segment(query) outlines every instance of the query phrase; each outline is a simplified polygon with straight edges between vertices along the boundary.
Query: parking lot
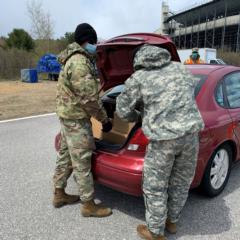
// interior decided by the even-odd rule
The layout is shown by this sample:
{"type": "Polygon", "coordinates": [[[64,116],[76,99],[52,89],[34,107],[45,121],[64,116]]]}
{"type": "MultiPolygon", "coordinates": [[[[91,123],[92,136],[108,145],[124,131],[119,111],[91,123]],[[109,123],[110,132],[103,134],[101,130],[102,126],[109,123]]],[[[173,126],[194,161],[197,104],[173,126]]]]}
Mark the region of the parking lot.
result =
{"type": "MultiPolygon", "coordinates": [[[[136,227],[138,223],[144,223],[144,206],[143,199],[132,197],[98,185],[96,187],[96,198],[103,201],[105,205],[113,207],[113,215],[105,219],[85,218],[81,217],[79,209],[80,204],[54,209],[51,204],[52,196],[52,176],[55,164],[54,136],[59,131],[59,122],[54,114],[53,116],[42,117],[16,121],[0,123],[0,236],[1,240],[97,240],[137,240],[136,227]]],[[[213,199],[209,199],[202,196],[196,191],[192,191],[182,214],[177,236],[167,235],[168,239],[192,240],[213,240],[217,239],[240,240],[240,164],[234,166],[227,188],[221,195],[213,199]]],[[[67,191],[71,193],[77,193],[76,185],[71,176],[67,191]]]]}

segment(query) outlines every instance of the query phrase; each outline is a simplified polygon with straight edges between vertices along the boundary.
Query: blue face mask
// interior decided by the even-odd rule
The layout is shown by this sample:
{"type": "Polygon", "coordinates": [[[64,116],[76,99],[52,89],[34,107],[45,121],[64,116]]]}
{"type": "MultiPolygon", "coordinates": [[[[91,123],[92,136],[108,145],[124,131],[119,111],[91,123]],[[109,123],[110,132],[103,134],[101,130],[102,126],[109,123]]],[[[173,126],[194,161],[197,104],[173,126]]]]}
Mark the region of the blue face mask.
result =
{"type": "Polygon", "coordinates": [[[197,60],[199,56],[198,53],[194,52],[193,54],[192,52],[192,58],[193,60],[197,60]]]}
{"type": "Polygon", "coordinates": [[[92,44],[87,43],[84,47],[85,50],[89,52],[88,53],[92,54],[93,55],[97,54],[96,53],[97,46],[92,44]]]}

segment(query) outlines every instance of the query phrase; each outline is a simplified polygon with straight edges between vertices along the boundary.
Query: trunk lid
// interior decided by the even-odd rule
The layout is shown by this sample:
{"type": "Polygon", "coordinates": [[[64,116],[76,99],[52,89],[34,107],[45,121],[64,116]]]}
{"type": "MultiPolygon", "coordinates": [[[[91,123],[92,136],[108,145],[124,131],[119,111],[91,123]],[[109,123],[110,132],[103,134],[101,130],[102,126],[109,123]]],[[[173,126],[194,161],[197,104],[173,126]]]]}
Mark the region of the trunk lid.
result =
{"type": "Polygon", "coordinates": [[[134,33],[116,37],[106,41],[102,43],[97,46],[97,65],[102,88],[105,91],[113,87],[124,83],[127,78],[133,73],[133,57],[135,52],[137,48],[144,44],[149,44],[161,47],[167,49],[171,53],[172,61],[180,61],[177,51],[176,47],[169,37],[156,34],[146,33],[134,33]]]}

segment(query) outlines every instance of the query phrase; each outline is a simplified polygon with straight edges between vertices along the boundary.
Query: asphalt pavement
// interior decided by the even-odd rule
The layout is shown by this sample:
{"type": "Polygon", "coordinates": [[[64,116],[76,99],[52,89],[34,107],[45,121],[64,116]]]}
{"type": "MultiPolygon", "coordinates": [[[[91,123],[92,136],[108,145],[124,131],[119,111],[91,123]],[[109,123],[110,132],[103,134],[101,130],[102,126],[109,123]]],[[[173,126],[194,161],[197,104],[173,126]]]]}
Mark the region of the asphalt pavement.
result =
{"type": "MultiPolygon", "coordinates": [[[[48,116],[4,123],[0,123],[0,240],[137,240],[136,227],[139,223],[144,223],[144,204],[142,198],[137,198],[120,193],[102,186],[96,185],[96,198],[113,209],[113,215],[107,218],[100,219],[80,217],[80,203],[58,209],[53,208],[51,204],[52,198],[52,179],[55,163],[56,154],[54,148],[54,138],[59,129],[59,124],[56,116],[48,116]]],[[[240,240],[240,163],[233,168],[227,188],[221,195],[213,199],[206,198],[200,195],[198,191],[191,192],[179,223],[178,234],[174,236],[167,235],[169,240],[209,240],[240,240]]],[[[67,189],[68,193],[77,193],[77,187],[71,176],[67,189]]]]}

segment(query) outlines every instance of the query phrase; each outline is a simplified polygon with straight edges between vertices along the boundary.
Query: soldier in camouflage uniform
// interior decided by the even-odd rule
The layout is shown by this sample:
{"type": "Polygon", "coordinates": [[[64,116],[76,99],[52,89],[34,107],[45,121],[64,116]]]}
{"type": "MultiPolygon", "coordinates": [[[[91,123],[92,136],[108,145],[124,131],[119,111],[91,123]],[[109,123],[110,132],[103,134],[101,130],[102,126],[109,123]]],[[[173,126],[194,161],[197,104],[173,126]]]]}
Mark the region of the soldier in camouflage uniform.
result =
{"type": "Polygon", "coordinates": [[[79,185],[80,196],[83,206],[81,210],[83,216],[105,217],[111,214],[111,209],[96,205],[94,201],[94,185],[91,170],[91,160],[92,152],[95,147],[90,120],[91,116],[95,118],[103,124],[103,132],[111,131],[112,125],[105,111],[99,98],[99,93],[98,82],[95,76],[95,72],[93,62],[96,49],[94,45],[97,41],[97,36],[95,30],[88,24],[84,23],[79,25],[76,29],[75,34],[75,42],[69,45],[66,50],[59,55],[59,60],[63,65],[60,75],[57,90],[57,97],[56,102],[57,110],[57,114],[59,118],[61,127],[61,142],[60,149],[58,154],[55,172],[53,180],[55,188],[53,204],[56,208],[64,205],[73,203],[79,200],[79,196],[71,195],[66,194],[64,190],[67,184],[67,180],[73,171],[75,181],[79,185]]]}
{"type": "Polygon", "coordinates": [[[196,165],[199,146],[198,133],[204,126],[202,119],[194,99],[194,89],[198,80],[186,70],[185,66],[177,62],[171,62],[171,58],[170,54],[167,50],[154,46],[148,45],[144,45],[137,52],[134,58],[134,66],[135,72],[125,83],[125,89],[117,99],[117,112],[120,117],[129,121],[136,121],[139,117],[139,113],[134,107],[143,104],[143,109],[141,113],[142,119],[142,128],[144,133],[149,140],[149,143],[144,163],[143,176],[143,188],[146,211],[146,218],[147,226],[141,224],[137,228],[138,234],[145,239],[165,239],[164,234],[165,227],[171,233],[176,233],[176,224],[187,198],[190,185],[194,175],[196,165]]]}

